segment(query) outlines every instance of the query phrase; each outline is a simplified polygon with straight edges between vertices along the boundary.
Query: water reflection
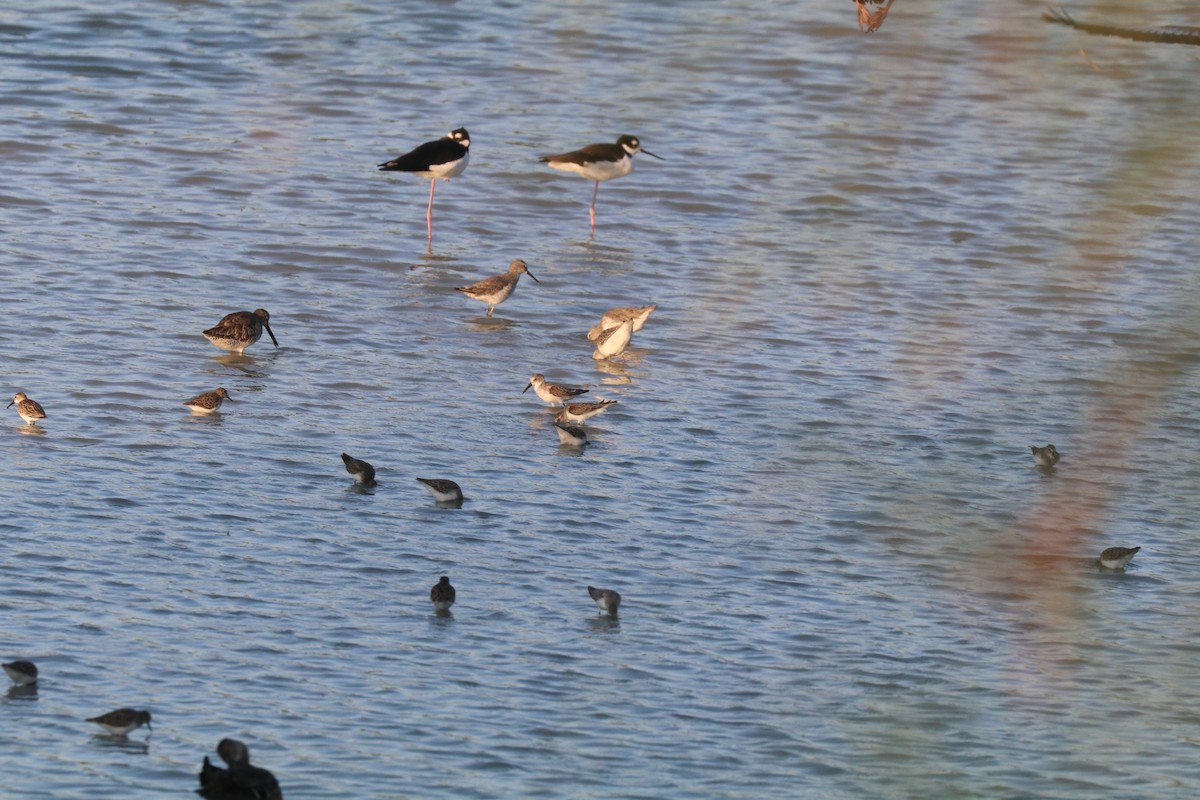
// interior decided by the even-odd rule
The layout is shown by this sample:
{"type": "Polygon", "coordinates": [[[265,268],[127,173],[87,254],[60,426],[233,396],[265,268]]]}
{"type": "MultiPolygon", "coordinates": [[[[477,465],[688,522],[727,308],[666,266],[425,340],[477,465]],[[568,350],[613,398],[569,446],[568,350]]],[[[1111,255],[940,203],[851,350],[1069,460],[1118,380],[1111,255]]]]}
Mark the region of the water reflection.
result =
{"type": "Polygon", "coordinates": [[[474,331],[483,332],[505,331],[511,329],[516,323],[512,320],[494,316],[490,318],[485,316],[471,318],[466,321],[469,328],[474,331]]]}
{"type": "Polygon", "coordinates": [[[131,739],[126,735],[122,734],[102,733],[91,736],[91,743],[99,747],[116,749],[124,752],[142,755],[147,755],[150,743],[149,736],[145,740],[137,739],[131,739]]]}
{"type": "Polygon", "coordinates": [[[620,621],[620,617],[613,617],[606,615],[594,617],[589,623],[589,627],[592,632],[599,633],[614,633],[619,631],[620,621]]]}
{"type": "Polygon", "coordinates": [[[10,687],[6,694],[6,699],[31,700],[37,700],[38,686],[36,682],[31,684],[20,686],[15,685],[10,687]]]}
{"type": "Polygon", "coordinates": [[[24,435],[44,435],[47,431],[34,422],[33,424],[25,424],[17,426],[16,427],[17,432],[24,435]]]}

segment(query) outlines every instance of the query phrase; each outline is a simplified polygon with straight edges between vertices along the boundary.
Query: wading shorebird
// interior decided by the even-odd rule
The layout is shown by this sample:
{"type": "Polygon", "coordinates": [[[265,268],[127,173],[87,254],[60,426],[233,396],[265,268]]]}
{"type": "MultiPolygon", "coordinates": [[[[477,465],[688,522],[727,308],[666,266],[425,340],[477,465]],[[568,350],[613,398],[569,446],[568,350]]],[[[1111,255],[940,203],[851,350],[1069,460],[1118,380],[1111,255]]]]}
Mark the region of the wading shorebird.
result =
{"type": "Polygon", "coordinates": [[[437,179],[448,180],[459,175],[466,169],[469,159],[470,138],[466,129],[460,127],[439,139],[422,144],[411,151],[387,162],[378,165],[380,171],[395,171],[408,172],[431,181],[427,213],[427,237],[431,247],[432,233],[432,207],[437,179]]]}
{"type": "Polygon", "coordinates": [[[430,599],[436,611],[442,612],[448,611],[455,601],[456,597],[456,592],[454,587],[450,583],[448,576],[441,576],[438,583],[433,586],[430,592],[430,599]]]}
{"type": "Polygon", "coordinates": [[[210,800],[282,800],[282,792],[276,779],[270,771],[251,765],[248,747],[241,741],[225,738],[216,746],[217,753],[227,765],[227,769],[215,767],[205,755],[198,778],[201,786],[195,793],[210,800]]]}
{"type": "Polygon", "coordinates": [[[1056,448],[1053,444],[1048,444],[1044,447],[1030,446],[1033,457],[1037,466],[1042,467],[1051,467],[1059,462],[1060,456],[1056,448]]]}
{"type": "Polygon", "coordinates": [[[217,412],[225,400],[232,402],[226,389],[221,386],[213,391],[200,394],[183,403],[195,414],[211,414],[217,412]]]}
{"type": "Polygon", "coordinates": [[[457,483],[451,480],[443,479],[436,479],[416,478],[416,480],[423,484],[434,497],[437,503],[461,503],[464,499],[461,489],[457,483]]]}
{"type": "Polygon", "coordinates": [[[603,360],[613,358],[622,354],[626,349],[631,340],[634,324],[633,320],[627,320],[618,325],[603,331],[595,340],[596,349],[593,354],[594,360],[603,360]]]}
{"type": "Polygon", "coordinates": [[[555,417],[555,421],[560,423],[583,422],[603,412],[612,405],[618,404],[616,400],[603,400],[595,402],[579,402],[566,404],[555,417]]]}
{"type": "Polygon", "coordinates": [[[136,710],[129,708],[121,708],[99,716],[86,719],[85,721],[93,722],[108,730],[112,735],[123,736],[144,724],[151,730],[151,712],[143,710],[136,710]]]}
{"type": "Polygon", "coordinates": [[[29,398],[24,392],[19,392],[14,395],[13,399],[6,408],[15,405],[18,414],[26,424],[33,424],[37,421],[48,417],[40,404],[29,398]]]}
{"type": "Polygon", "coordinates": [[[589,330],[587,338],[593,342],[600,337],[604,331],[617,326],[626,321],[633,320],[632,332],[636,333],[642,329],[649,316],[657,308],[656,304],[640,307],[621,307],[610,309],[603,314],[600,321],[589,330]]]}
{"type": "Polygon", "coordinates": [[[528,271],[526,263],[520,259],[512,261],[506,273],[487,278],[467,287],[459,287],[455,290],[462,292],[471,298],[483,302],[487,305],[486,317],[491,317],[496,306],[508,298],[514,291],[521,274],[528,274],[535,282],[540,284],[539,280],[528,271]]]}
{"type": "Polygon", "coordinates": [[[354,458],[346,453],[342,453],[341,457],[345,465],[346,470],[354,479],[357,482],[364,485],[371,485],[375,483],[375,470],[372,465],[367,462],[354,458]]]}
{"type": "Polygon", "coordinates": [[[560,154],[543,156],[539,159],[553,169],[578,174],[595,182],[595,186],[591,205],[589,209],[591,235],[595,233],[595,205],[600,182],[629,175],[633,167],[632,155],[641,152],[660,160],[664,159],[642,148],[638,137],[622,134],[614,144],[591,144],[577,150],[560,154]]]}
{"type": "Polygon", "coordinates": [[[573,388],[564,385],[547,382],[542,374],[536,373],[531,376],[530,381],[521,393],[525,393],[531,386],[539,398],[549,404],[564,404],[572,398],[587,392],[590,390],[573,388]]]}
{"type": "Polygon", "coordinates": [[[36,666],[33,662],[23,660],[19,660],[0,665],[8,676],[16,686],[27,686],[36,683],[38,676],[38,670],[36,666]]]}
{"type": "Polygon", "coordinates": [[[561,445],[570,447],[581,448],[588,444],[588,438],[585,429],[580,426],[566,424],[556,421],[554,424],[559,441],[561,445]]]}
{"type": "Polygon", "coordinates": [[[241,353],[260,339],[265,328],[274,346],[278,348],[278,343],[269,325],[269,314],[265,309],[259,308],[252,312],[240,311],[227,314],[213,327],[202,332],[204,336],[214,345],[224,350],[241,353]]]}
{"type": "Polygon", "coordinates": [[[1131,548],[1117,547],[1111,547],[1104,550],[1100,555],[1097,563],[1101,568],[1115,571],[1119,570],[1123,570],[1136,554],[1140,551],[1141,546],[1131,548]]]}
{"type": "Polygon", "coordinates": [[[598,589],[589,585],[587,588],[589,594],[602,612],[606,612],[611,617],[616,617],[618,614],[618,609],[621,602],[621,596],[617,591],[609,589],[598,589]]]}

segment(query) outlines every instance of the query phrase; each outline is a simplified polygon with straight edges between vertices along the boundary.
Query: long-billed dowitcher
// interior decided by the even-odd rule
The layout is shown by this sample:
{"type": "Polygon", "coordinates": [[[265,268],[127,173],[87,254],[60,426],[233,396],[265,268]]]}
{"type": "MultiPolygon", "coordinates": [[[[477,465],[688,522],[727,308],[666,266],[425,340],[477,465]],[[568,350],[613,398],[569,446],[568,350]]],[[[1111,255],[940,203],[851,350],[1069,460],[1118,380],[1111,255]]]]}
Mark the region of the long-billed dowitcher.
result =
{"type": "Polygon", "coordinates": [[[416,478],[416,480],[423,484],[434,497],[437,503],[461,503],[464,498],[460,487],[456,482],[446,479],[438,479],[416,478]]]}
{"type": "Polygon", "coordinates": [[[341,457],[345,465],[346,470],[354,479],[357,482],[364,485],[370,485],[375,483],[375,470],[372,465],[365,461],[354,458],[346,453],[342,453],[341,457]]]}
{"type": "Polygon", "coordinates": [[[430,599],[436,611],[446,611],[454,604],[456,597],[456,592],[454,587],[450,583],[448,576],[441,576],[437,584],[433,586],[430,592],[430,599]]]}
{"type": "Polygon", "coordinates": [[[1039,447],[1031,445],[1030,448],[1036,465],[1040,467],[1049,467],[1053,466],[1059,462],[1060,456],[1056,448],[1053,444],[1048,444],[1043,447],[1039,447]]]}
{"type": "Polygon", "coordinates": [[[604,400],[595,402],[579,402],[566,404],[558,413],[555,418],[556,421],[565,423],[585,421],[603,412],[612,405],[618,404],[616,400],[604,400]]]}
{"type": "Polygon", "coordinates": [[[224,769],[214,766],[205,755],[199,775],[200,788],[196,793],[209,800],[282,800],[282,792],[274,775],[266,769],[251,765],[248,747],[241,741],[225,738],[216,746],[217,753],[229,767],[224,769]]]}
{"type": "Polygon", "coordinates": [[[202,332],[213,345],[225,350],[241,353],[260,339],[265,328],[274,346],[278,348],[278,343],[269,325],[269,314],[265,309],[259,308],[252,312],[246,311],[233,312],[225,316],[213,327],[202,332]]]}
{"type": "Polygon", "coordinates": [[[633,320],[627,320],[618,325],[603,331],[595,340],[596,348],[592,356],[596,360],[603,360],[613,358],[624,353],[632,337],[633,320]]]}
{"type": "Polygon", "coordinates": [[[221,386],[212,391],[203,393],[183,402],[194,414],[211,414],[217,411],[225,400],[232,401],[226,389],[221,386]]]}
{"type": "Polygon", "coordinates": [[[541,282],[528,271],[526,263],[520,259],[512,261],[506,273],[484,279],[467,287],[459,287],[455,290],[462,292],[473,299],[483,302],[487,305],[486,317],[491,317],[495,308],[512,294],[517,284],[521,274],[527,274],[537,283],[541,282]]]}
{"type": "Polygon", "coordinates": [[[609,589],[598,589],[589,585],[587,588],[589,594],[602,612],[606,612],[611,617],[616,617],[618,614],[618,609],[621,602],[621,596],[617,591],[609,589]]]}
{"type": "Polygon", "coordinates": [[[27,397],[25,393],[21,392],[17,392],[6,408],[15,405],[17,412],[24,422],[28,424],[32,424],[41,419],[45,419],[47,416],[41,405],[37,402],[27,397]]]}
{"type": "Polygon", "coordinates": [[[1,664],[3,670],[16,686],[27,686],[36,683],[38,676],[38,670],[36,666],[33,662],[25,660],[18,660],[12,662],[1,664]]]}
{"type": "Polygon", "coordinates": [[[600,321],[589,330],[587,338],[593,342],[602,335],[605,330],[618,326],[625,321],[632,320],[633,324],[632,332],[635,333],[641,330],[649,316],[658,306],[652,305],[640,307],[619,307],[610,309],[603,314],[600,321]]]}
{"type": "Polygon", "coordinates": [[[108,730],[112,734],[120,736],[125,735],[144,724],[152,731],[151,712],[143,710],[136,710],[129,708],[121,708],[102,715],[85,720],[93,722],[108,730]]]}
{"type": "Polygon", "coordinates": [[[469,160],[470,136],[465,128],[458,128],[439,139],[421,144],[410,152],[378,165],[380,171],[399,171],[411,173],[431,181],[427,212],[427,238],[432,241],[432,207],[437,179],[448,180],[461,174],[467,167],[469,160]]]}
{"type": "Polygon", "coordinates": [[[1131,548],[1119,547],[1110,547],[1103,550],[1098,559],[1098,565],[1104,569],[1113,570],[1123,570],[1136,554],[1140,551],[1141,546],[1131,548]]]}
{"type": "Polygon", "coordinates": [[[550,405],[565,403],[572,398],[590,391],[586,389],[571,388],[565,385],[547,382],[542,374],[536,373],[531,376],[530,381],[521,393],[525,393],[531,386],[539,398],[550,405]]]}
{"type": "Polygon", "coordinates": [[[561,445],[572,447],[581,448],[588,444],[588,438],[585,429],[580,426],[567,424],[557,421],[554,423],[557,435],[561,445]]]}
{"type": "Polygon", "coordinates": [[[595,185],[592,201],[589,209],[590,231],[594,236],[595,222],[595,205],[600,182],[629,175],[633,167],[632,155],[641,152],[658,159],[662,158],[642,148],[638,137],[621,134],[615,144],[591,144],[577,150],[560,154],[543,156],[539,159],[553,169],[577,174],[594,181],[595,185]]]}

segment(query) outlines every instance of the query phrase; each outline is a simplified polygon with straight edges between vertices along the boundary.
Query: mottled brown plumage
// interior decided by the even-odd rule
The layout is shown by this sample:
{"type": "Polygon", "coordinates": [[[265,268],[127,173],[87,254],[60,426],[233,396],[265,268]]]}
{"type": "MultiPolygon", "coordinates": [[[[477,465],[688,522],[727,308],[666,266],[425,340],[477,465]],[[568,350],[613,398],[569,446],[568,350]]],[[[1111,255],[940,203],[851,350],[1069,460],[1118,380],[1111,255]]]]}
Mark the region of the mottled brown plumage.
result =
{"type": "Polygon", "coordinates": [[[265,328],[274,346],[278,348],[278,343],[269,325],[269,313],[261,308],[252,312],[246,311],[233,312],[225,316],[213,327],[203,332],[204,336],[215,345],[222,349],[240,353],[260,339],[265,328]]]}
{"type": "Polygon", "coordinates": [[[541,282],[528,271],[526,263],[520,259],[512,261],[506,273],[484,279],[467,287],[459,287],[455,290],[462,292],[472,298],[487,304],[487,311],[486,316],[491,317],[495,308],[512,294],[519,280],[521,274],[527,274],[537,283],[541,282]]]}
{"type": "Polygon", "coordinates": [[[232,401],[226,389],[221,386],[213,391],[200,394],[183,403],[195,413],[200,414],[210,414],[216,412],[224,400],[232,401]]]}

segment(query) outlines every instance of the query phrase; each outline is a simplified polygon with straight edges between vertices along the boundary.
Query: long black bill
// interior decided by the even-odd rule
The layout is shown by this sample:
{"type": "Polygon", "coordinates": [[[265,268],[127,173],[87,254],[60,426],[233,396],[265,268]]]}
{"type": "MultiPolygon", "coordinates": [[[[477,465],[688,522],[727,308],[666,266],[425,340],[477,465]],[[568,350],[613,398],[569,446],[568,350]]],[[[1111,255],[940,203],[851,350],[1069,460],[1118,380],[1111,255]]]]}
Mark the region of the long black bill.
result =
{"type": "Polygon", "coordinates": [[[264,322],[263,325],[271,339],[273,344],[277,349],[278,343],[276,338],[270,328],[269,324],[264,322]]]}

